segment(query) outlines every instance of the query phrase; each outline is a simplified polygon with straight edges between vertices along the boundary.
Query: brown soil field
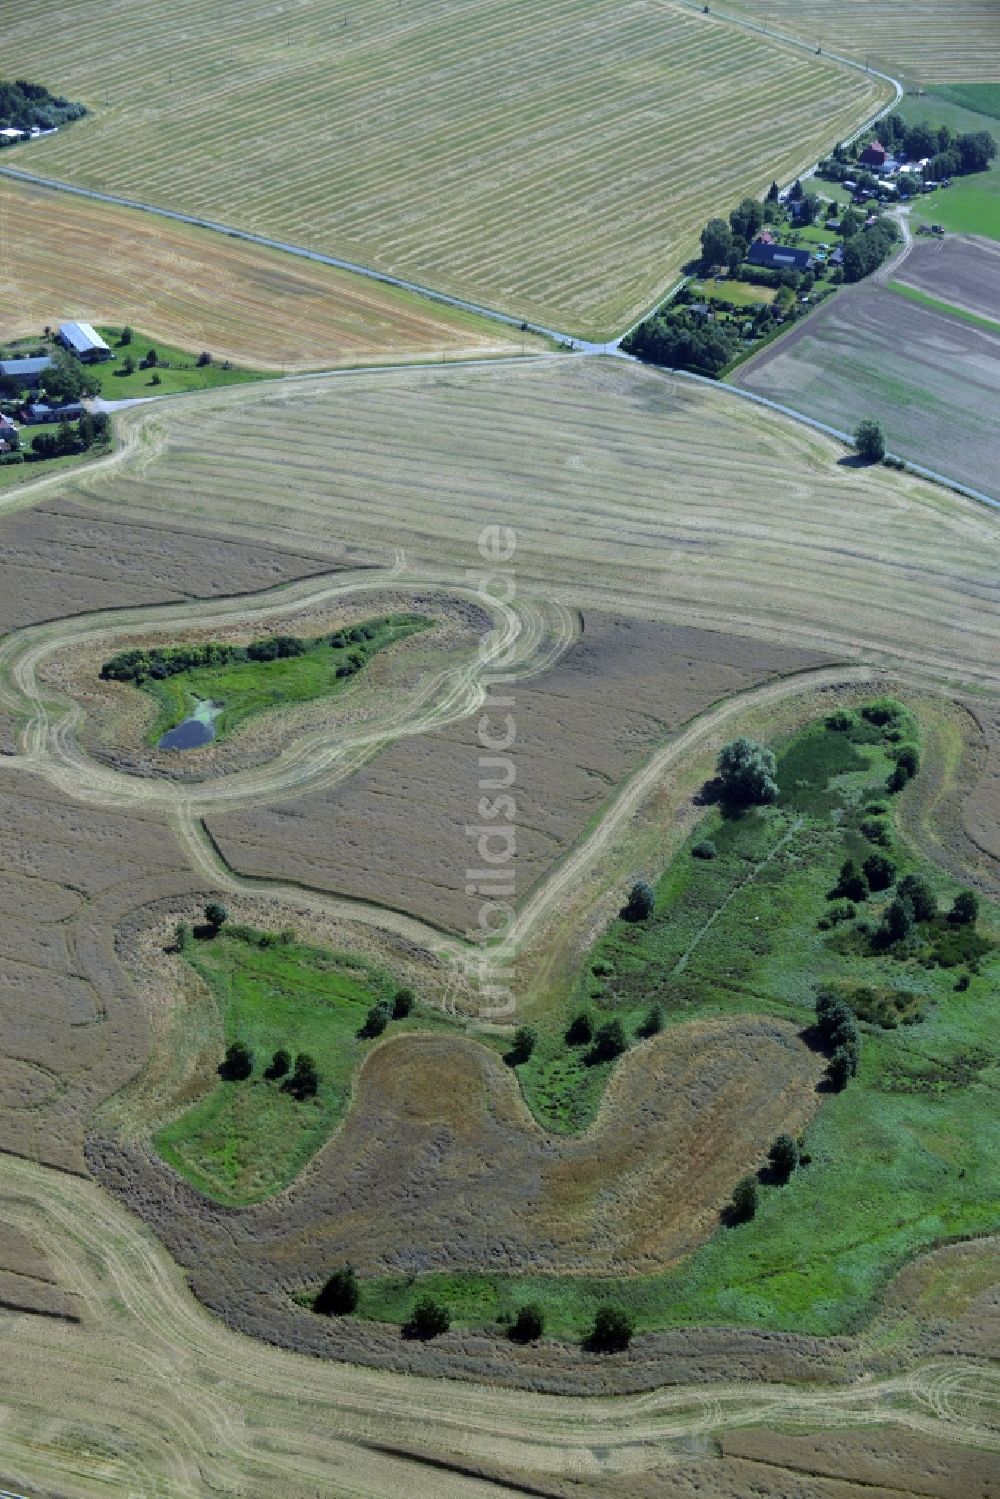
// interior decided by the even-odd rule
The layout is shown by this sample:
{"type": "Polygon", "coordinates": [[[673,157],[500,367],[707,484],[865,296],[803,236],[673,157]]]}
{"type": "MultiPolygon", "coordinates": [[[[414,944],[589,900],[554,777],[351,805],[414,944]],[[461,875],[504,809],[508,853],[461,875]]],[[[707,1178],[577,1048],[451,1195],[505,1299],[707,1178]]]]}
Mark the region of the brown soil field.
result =
{"type": "Polygon", "coordinates": [[[949,235],[940,238],[924,239],[917,242],[901,263],[892,278],[967,311],[1000,322],[1000,243],[973,235],[949,235]]]}
{"type": "Polygon", "coordinates": [[[120,638],[72,645],[47,659],[37,674],[41,685],[73,699],[85,712],[76,736],[86,753],[100,762],[128,773],[191,781],[244,770],[273,760],[290,739],[313,730],[342,731],[346,726],[377,725],[387,703],[408,695],[416,701],[444,658],[471,657],[491,617],[477,604],[435,592],[372,589],[323,605],[277,608],[272,595],[253,601],[268,611],[255,622],[253,606],[239,622],[193,628],[179,621],[173,632],[162,624],[157,629],[129,627],[120,638]],[[160,751],[146,743],[146,734],[158,718],[156,700],[133,685],[100,679],[101,664],[123,648],[212,641],[241,645],[264,634],[290,633],[309,638],[393,612],[417,613],[434,622],[433,629],[402,641],[374,657],[359,680],[335,699],[285,706],[246,722],[220,743],[178,754],[160,751]]]}
{"type": "Polygon", "coordinates": [[[882,423],[889,448],[900,455],[998,498],[995,415],[1000,396],[1000,332],[992,332],[909,300],[885,286],[868,283],[843,289],[785,336],[737,369],[732,382],[851,433],[860,420],[873,415],[882,423]]]}
{"type": "Polygon", "coordinates": [[[519,593],[649,618],[660,618],[883,664],[908,664],[952,680],[995,681],[998,644],[996,589],[1000,552],[995,516],[915,477],[842,465],[843,448],[825,437],[716,390],[615,359],[567,359],[476,371],[426,370],[353,376],[264,391],[252,412],[225,392],[124,411],[119,422],[129,445],[121,464],[68,478],[60,494],[177,517],[301,548],[321,547],[326,536],[388,556],[393,545],[440,580],[483,567],[476,541],[483,526],[504,522],[516,532],[515,580],[519,593]],[[283,440],[262,447],[253,435],[260,420],[273,420],[283,440]],[[248,470],[240,457],[253,444],[256,463],[248,470]]]}
{"type": "Polygon", "coordinates": [[[986,752],[976,784],[964,804],[963,813],[964,826],[974,844],[983,851],[995,869],[1000,860],[1000,709],[976,707],[973,712],[982,729],[986,744],[986,752]]]}
{"type": "Polygon", "coordinates": [[[784,1022],[744,1018],[681,1026],[628,1053],[614,1076],[596,1122],[583,1137],[548,1138],[530,1118],[509,1068],[491,1050],[463,1038],[402,1033],[373,1050],[358,1076],[352,1109],[338,1133],[280,1198],[239,1211],[217,1207],[177,1178],[141,1142],[91,1135],[87,1161],[100,1180],[153,1225],[182,1265],[200,1299],[237,1327],[298,1348],[337,1356],[371,1340],[378,1363],[393,1341],[388,1329],[331,1324],[293,1305],[290,1295],[320,1283],[330,1264],[351,1261],[363,1274],[470,1268],[633,1274],[674,1262],[715,1230],[734,1177],[763,1158],[778,1128],[800,1129],[816,1109],[822,1062],[784,1022]]]}
{"type": "Polygon", "coordinates": [[[4,515],[0,527],[0,634],[40,622],[103,609],[253,592],[295,579],[335,570],[339,566],[358,566],[363,559],[333,545],[320,552],[252,541],[242,542],[230,532],[197,527],[186,529],[151,516],[120,518],[102,509],[47,498],[37,506],[4,515]]]}
{"type": "MultiPolygon", "coordinates": [[[[821,655],[694,629],[586,612],[581,636],[548,672],[501,690],[513,700],[517,739],[510,755],[515,765],[516,854],[511,863],[517,900],[523,900],[606,804],[609,795],[659,741],[714,702],[762,682],[819,666],[821,655]]],[[[481,772],[477,717],[467,718],[442,731],[400,739],[348,780],[326,791],[212,815],[206,824],[218,848],[237,873],[257,877],[276,877],[404,910],[437,926],[460,930],[473,926],[482,897],[467,888],[467,870],[482,865],[466,827],[477,822],[481,772]]]]}
{"type": "Polygon", "coordinates": [[[994,0],[916,0],[916,4],[905,0],[729,0],[727,9],[765,25],[880,68],[914,83],[994,82],[1000,71],[1000,37],[994,0]]]}
{"type": "Polygon", "coordinates": [[[137,903],[169,894],[177,899],[193,886],[192,876],[164,821],[135,809],[126,813],[86,807],[8,761],[0,766],[0,918],[0,1126],[4,1147],[73,1170],[83,1170],[82,1139],[92,1110],[141,1066],[149,1045],[149,1024],[114,954],[114,929],[137,903]]]}
{"type": "Polygon", "coordinates": [[[346,272],[137,211],[0,179],[0,238],[5,249],[0,270],[0,339],[32,334],[69,316],[99,324],[129,324],[174,346],[263,369],[300,370],[429,359],[514,355],[547,347],[543,341],[502,325],[346,272]]]}

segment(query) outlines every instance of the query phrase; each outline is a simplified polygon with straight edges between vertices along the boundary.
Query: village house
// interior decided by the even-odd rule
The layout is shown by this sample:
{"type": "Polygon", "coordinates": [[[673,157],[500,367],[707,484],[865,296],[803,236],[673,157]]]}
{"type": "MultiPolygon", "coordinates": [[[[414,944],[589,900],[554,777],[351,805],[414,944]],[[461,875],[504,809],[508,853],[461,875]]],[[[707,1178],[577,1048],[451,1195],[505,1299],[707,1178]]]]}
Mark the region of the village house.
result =
{"type": "Polygon", "coordinates": [[[52,366],[53,360],[49,355],[30,358],[19,358],[0,360],[0,376],[16,380],[22,388],[35,389],[40,383],[43,372],[52,366]]]}
{"type": "Polygon", "coordinates": [[[751,265],[769,269],[789,269],[800,272],[813,268],[813,257],[809,251],[773,243],[766,243],[758,239],[750,247],[746,257],[746,262],[751,265]]]}
{"type": "Polygon", "coordinates": [[[884,165],[888,154],[886,148],[877,140],[870,143],[861,153],[859,159],[860,163],[871,170],[881,169],[884,165]]]}
{"type": "Polygon", "coordinates": [[[53,406],[43,403],[31,403],[22,408],[20,415],[22,422],[29,424],[56,423],[77,420],[85,414],[85,409],[81,403],[74,402],[53,406]]]}

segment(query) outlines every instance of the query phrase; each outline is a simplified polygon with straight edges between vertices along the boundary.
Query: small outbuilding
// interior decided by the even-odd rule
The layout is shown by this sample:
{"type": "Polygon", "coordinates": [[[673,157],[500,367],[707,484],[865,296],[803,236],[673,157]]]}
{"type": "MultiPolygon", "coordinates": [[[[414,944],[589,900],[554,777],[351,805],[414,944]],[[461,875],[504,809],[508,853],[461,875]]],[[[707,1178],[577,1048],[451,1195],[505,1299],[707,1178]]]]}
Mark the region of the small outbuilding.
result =
{"type": "Polygon", "coordinates": [[[83,362],[90,363],[102,361],[112,357],[112,351],[105,341],[89,323],[81,322],[69,322],[59,325],[58,338],[64,347],[83,362]]]}

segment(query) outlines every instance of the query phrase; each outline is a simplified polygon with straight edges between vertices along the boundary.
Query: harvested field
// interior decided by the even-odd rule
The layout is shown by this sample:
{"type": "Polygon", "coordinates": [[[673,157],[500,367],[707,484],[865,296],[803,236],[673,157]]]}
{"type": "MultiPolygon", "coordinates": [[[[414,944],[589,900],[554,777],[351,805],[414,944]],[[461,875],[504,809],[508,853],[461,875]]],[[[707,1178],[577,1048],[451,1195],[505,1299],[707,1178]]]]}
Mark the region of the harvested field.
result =
{"type": "MultiPolygon", "coordinates": [[[[511,688],[516,719],[516,815],[515,900],[522,900],[604,807],[612,790],[638,765],[655,743],[716,701],[767,680],[821,665],[819,654],[752,642],[726,635],[587,612],[582,635],[552,668],[511,688]]],[[[482,898],[467,887],[467,871],[481,863],[466,827],[475,822],[481,792],[477,719],[467,718],[442,731],[399,740],[347,781],[328,790],[209,817],[208,828],[227,861],[241,874],[285,879],[405,910],[435,925],[460,930],[472,927],[482,898]]]]}
{"type": "Polygon", "coordinates": [[[114,954],[114,929],[136,904],[170,894],[180,898],[195,882],[164,821],[137,808],[125,813],[85,807],[9,762],[0,762],[0,918],[0,1121],[5,1147],[72,1170],[83,1170],[82,1139],[93,1109],[142,1066],[149,1043],[148,1020],[114,954]]]}
{"type": "Polygon", "coordinates": [[[390,545],[405,547],[408,562],[442,579],[483,565],[476,544],[481,527],[503,521],[515,530],[517,592],[644,617],[663,618],[856,659],[907,664],[955,679],[996,681],[1000,539],[995,515],[912,476],[844,466],[839,444],[724,392],[613,359],[567,360],[451,374],[431,370],[320,379],[297,388],[264,387],[253,411],[228,391],[123,412],[123,430],[137,457],[66,481],[59,494],[213,526],[307,550],[331,538],[388,556],[390,545]],[[261,419],[274,421],[283,441],[261,448],[255,434],[261,419]],[[239,457],[250,445],[256,454],[250,471],[239,457]]]}
{"type": "Polygon", "coordinates": [[[912,83],[994,82],[1000,73],[1000,32],[994,0],[919,0],[912,4],[904,0],[729,0],[728,9],[771,27],[883,69],[912,83]]]}
{"type": "MultiPolygon", "coordinates": [[[[176,1267],[145,1227],[95,1184],[6,1156],[0,1158],[5,1215],[33,1239],[48,1242],[84,1306],[84,1322],[72,1331],[48,1318],[5,1319],[3,1462],[4,1481],[25,1493],[87,1499],[147,1492],[180,1499],[237,1484],[247,1499],[402,1499],[427,1491],[439,1499],[506,1499],[519,1480],[546,1494],[602,1499],[703,1499],[706,1494],[745,1499],[747,1487],[724,1486],[739,1458],[724,1466],[705,1449],[715,1432],[761,1423],[801,1431],[840,1429],[845,1440],[844,1479],[849,1477],[854,1438],[875,1428],[924,1437],[928,1458],[955,1435],[990,1458],[998,1449],[986,1402],[994,1388],[989,1368],[967,1359],[922,1360],[904,1352],[898,1375],[872,1369],[869,1379],[844,1378],[871,1368],[846,1345],[718,1331],[638,1340],[627,1355],[598,1358],[557,1343],[524,1350],[494,1335],[450,1333],[442,1342],[467,1379],[482,1371],[490,1385],[412,1379],[325,1360],[303,1360],[263,1343],[250,1345],[192,1300],[176,1267]],[[497,1384],[543,1359],[534,1390],[518,1393],[497,1384]],[[611,1391],[669,1386],[634,1398],[608,1399],[611,1391]],[[561,1381],[568,1393],[553,1399],[537,1387],[561,1381]],[[418,1461],[421,1453],[444,1462],[430,1469],[418,1461]]],[[[440,1345],[403,1344],[396,1334],[391,1350],[429,1375],[442,1373],[446,1357],[440,1345]]],[[[811,1499],[862,1499],[831,1487],[806,1488],[807,1476],[796,1473],[791,1493],[811,1499]]],[[[774,1474],[761,1463],[748,1470],[779,1494],[774,1474]]]]}
{"type": "Polygon", "coordinates": [[[372,363],[401,363],[444,355],[451,358],[511,355],[544,347],[540,339],[355,275],[143,213],[0,179],[0,229],[5,251],[0,271],[0,339],[35,333],[44,325],[57,322],[68,311],[95,324],[130,324],[166,343],[265,369],[301,370],[372,363]]]}
{"type": "Polygon", "coordinates": [[[637,318],[675,278],[710,210],[798,173],[891,96],[885,83],[676,4],[569,0],[468,0],[459,13],[449,0],[364,0],[348,13],[332,0],[280,11],[266,0],[219,0],[208,13],[200,0],[182,0],[167,14],[158,7],[116,7],[113,42],[86,0],[47,1],[12,20],[4,36],[11,76],[38,76],[91,108],[92,116],[7,158],[15,166],[189,212],[363,262],[566,331],[605,337],[637,318]],[[776,140],[772,122],[779,107],[784,127],[776,140]]]}
{"type": "Polygon", "coordinates": [[[29,1237],[7,1222],[0,1222],[0,1312],[25,1312],[40,1316],[59,1317],[74,1321],[78,1320],[82,1306],[77,1299],[60,1288],[46,1257],[29,1237]]]}
{"type": "Polygon", "coordinates": [[[41,622],[103,609],[258,591],[294,579],[334,570],[339,566],[358,566],[363,560],[356,550],[327,545],[322,552],[250,541],[200,525],[188,530],[148,515],[124,519],[76,502],[47,501],[3,517],[0,527],[0,634],[41,622]]]}
{"type": "Polygon", "coordinates": [[[1000,323],[1000,244],[992,240],[971,236],[948,235],[942,238],[918,242],[895,271],[893,280],[922,291],[933,297],[971,313],[1000,323]]]}
{"type": "MultiPolygon", "coordinates": [[[[794,1435],[763,1427],[750,1430],[726,1432],[722,1439],[723,1458],[747,1460],[785,1474],[801,1474],[807,1486],[823,1480],[838,1480],[835,1488],[870,1494],[874,1491],[921,1495],[933,1499],[974,1499],[994,1499],[1000,1492],[1000,1466],[995,1453],[975,1452],[955,1445],[939,1443],[909,1432],[880,1428],[864,1433],[817,1431],[794,1435]]],[[[797,1491],[808,1496],[814,1489],[806,1487],[797,1491]]]]}
{"type": "Polygon", "coordinates": [[[890,450],[1000,499],[996,454],[996,412],[1000,394],[1000,331],[990,331],[895,293],[888,287],[868,283],[844,289],[793,330],[735,371],[732,382],[849,432],[865,417],[874,416],[882,423],[890,450]]]}

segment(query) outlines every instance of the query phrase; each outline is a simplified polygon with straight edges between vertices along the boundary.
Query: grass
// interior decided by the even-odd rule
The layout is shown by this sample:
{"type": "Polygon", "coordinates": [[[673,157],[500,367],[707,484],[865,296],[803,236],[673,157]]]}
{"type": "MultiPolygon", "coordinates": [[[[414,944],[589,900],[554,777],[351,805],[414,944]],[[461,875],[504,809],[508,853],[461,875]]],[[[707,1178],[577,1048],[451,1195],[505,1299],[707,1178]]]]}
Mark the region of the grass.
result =
{"type": "MultiPolygon", "coordinates": [[[[225,929],[215,939],[187,937],[183,955],[209,987],[226,1043],[238,1040],[248,1043],[256,1056],[253,1077],[243,1082],[219,1081],[208,1094],[157,1133],[154,1144],[165,1160],[203,1192],[221,1202],[237,1205],[258,1201],[287,1185],[329,1136],[345,1113],[355,1070],[374,1043],[357,1035],[371,1006],[391,999],[396,987],[391,975],[356,955],[340,954],[240,927],[225,929]],[[321,1079],[316,1098],[300,1102],[263,1074],[278,1047],[313,1055],[321,1079]]],[[[404,1024],[426,1029],[445,1024],[434,1012],[419,1010],[404,1024]]]]}
{"type": "Polygon", "coordinates": [[[237,367],[225,368],[223,362],[215,362],[199,367],[191,353],[134,330],[129,345],[121,344],[121,326],[100,325],[97,330],[114,351],[114,359],[90,366],[90,370],[100,382],[99,394],[109,401],[139,396],[162,395],[243,383],[270,378],[268,372],[237,367]],[[140,369],[139,364],[154,349],[158,360],[154,368],[140,369]],[[136,366],[132,374],[126,373],[124,366],[130,356],[136,366]]]}
{"type": "Polygon", "coordinates": [[[523,0],[470,0],[458,10],[449,0],[364,0],[347,11],[333,0],[318,0],[305,12],[225,4],[208,17],[200,0],[179,0],[168,21],[158,7],[133,7],[116,24],[113,40],[85,0],[66,0],[58,28],[28,9],[5,31],[8,69],[52,79],[92,111],[71,129],[4,153],[9,165],[201,215],[352,259],[558,329],[602,338],[621,330],[663,295],[697,244],[698,230],[712,211],[795,175],[890,96],[886,84],[680,6],[593,5],[586,0],[557,0],[543,8],[523,0]],[[181,35],[184,55],[168,65],[181,35]]]}
{"type": "Polygon", "coordinates": [[[1000,83],[985,83],[939,85],[932,90],[933,97],[943,99],[963,109],[976,114],[1000,120],[1000,83]]]}
{"type": "Polygon", "coordinates": [[[207,348],[216,358],[268,370],[293,372],[318,368],[529,353],[549,346],[541,340],[463,311],[343,271],[132,210],[0,179],[0,219],[5,225],[4,275],[7,292],[0,316],[0,336],[11,335],[73,316],[100,325],[129,323],[149,334],[158,345],[175,345],[191,354],[207,348]]]}
{"type": "Polygon", "coordinates": [[[34,437],[41,434],[55,435],[58,429],[56,425],[43,423],[32,425],[18,423],[21,448],[27,458],[20,464],[0,464],[0,490],[9,489],[66,471],[74,470],[95,459],[106,456],[110,450],[108,442],[95,444],[83,453],[65,455],[51,459],[33,460],[28,458],[34,437]]]}
{"type": "Polygon", "coordinates": [[[919,289],[900,282],[893,281],[888,283],[890,290],[932,310],[937,311],[993,333],[1000,333],[1000,322],[984,317],[935,297],[919,289]]]}
{"type": "Polygon", "coordinates": [[[777,288],[757,285],[729,278],[714,278],[709,281],[697,281],[691,284],[689,289],[694,300],[701,299],[727,301],[738,307],[755,307],[761,305],[768,305],[774,301],[777,288]]]}
{"type": "MultiPolygon", "coordinates": [[[[888,1026],[864,1022],[861,1072],[842,1094],[828,1095],[804,1138],[811,1159],[784,1187],[762,1186],[760,1211],[751,1223],[721,1230],[692,1257],[662,1275],[600,1280],[566,1276],[439,1275],[383,1278],[363,1284],[360,1315],[404,1321],[416,1292],[433,1291],[449,1303],[456,1323],[503,1322],[524,1299],[543,1305],[550,1334],[578,1338],[587,1330],[597,1303],[608,1298],[629,1306],[641,1329],[710,1324],[743,1325],[830,1335],[857,1328],[891,1275],[912,1255],[946,1239],[993,1230],[1000,1214],[999,1129],[996,1102],[1000,1068],[991,997],[1000,968],[994,947],[963,992],[956,991],[956,969],[924,965],[935,932],[928,928],[913,955],[897,957],[842,943],[816,925],[842,858],[866,853],[858,822],[876,787],[881,800],[891,746],[869,731],[847,735],[813,725],[792,740],[779,759],[780,802],[730,819],[711,811],[659,881],[654,919],[640,926],[615,921],[590,952],[574,1001],[541,1036],[536,1057],[518,1071],[528,1102],[550,1128],[578,1127],[590,1117],[609,1069],[576,1067],[555,1081],[565,1015],[582,999],[599,1015],[616,1014],[630,1032],[651,1000],[662,1004],[666,1025],[701,1016],[760,1012],[809,1023],[816,984],[837,980],[848,994],[873,985],[875,995],[859,995],[859,1011],[881,1014],[888,1026]],[[718,847],[716,860],[692,859],[689,848],[708,833],[718,847]]],[[[954,888],[939,870],[925,870],[944,904],[954,888]]],[[[902,872],[918,867],[910,851],[897,839],[893,854],[902,872]]]]}
{"type": "Polygon", "coordinates": [[[155,745],[165,732],[189,716],[200,702],[210,701],[225,704],[215,721],[217,743],[253,716],[272,709],[336,694],[346,689],[353,677],[338,677],[338,671],[351,655],[361,655],[361,670],[377,652],[432,624],[422,616],[394,615],[366,622],[376,631],[371,638],[332,648],[328,635],[312,640],[304,654],[270,661],[244,661],[216,667],[196,667],[160,681],[147,679],[142,688],[157,700],[159,713],[146,741],[155,745]]]}

